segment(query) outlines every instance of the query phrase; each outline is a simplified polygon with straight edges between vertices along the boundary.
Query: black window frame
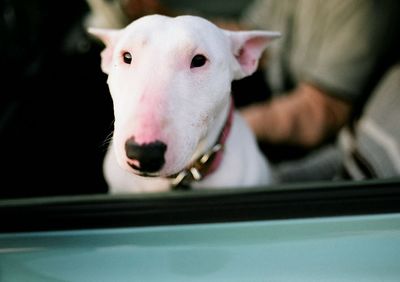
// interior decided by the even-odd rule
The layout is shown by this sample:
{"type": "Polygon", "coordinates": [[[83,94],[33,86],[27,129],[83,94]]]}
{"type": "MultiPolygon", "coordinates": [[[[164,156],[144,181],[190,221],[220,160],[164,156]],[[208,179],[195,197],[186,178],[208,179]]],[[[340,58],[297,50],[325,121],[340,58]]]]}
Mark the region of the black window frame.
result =
{"type": "Polygon", "coordinates": [[[400,212],[400,183],[399,178],[382,180],[322,182],[318,183],[301,183],[286,185],[280,185],[247,189],[235,189],[167,192],[154,194],[110,195],[105,194],[38,198],[0,200],[0,212],[2,216],[1,233],[16,232],[70,230],[157,226],[208,223],[220,223],[266,220],[308,218],[393,213],[400,212]]]}

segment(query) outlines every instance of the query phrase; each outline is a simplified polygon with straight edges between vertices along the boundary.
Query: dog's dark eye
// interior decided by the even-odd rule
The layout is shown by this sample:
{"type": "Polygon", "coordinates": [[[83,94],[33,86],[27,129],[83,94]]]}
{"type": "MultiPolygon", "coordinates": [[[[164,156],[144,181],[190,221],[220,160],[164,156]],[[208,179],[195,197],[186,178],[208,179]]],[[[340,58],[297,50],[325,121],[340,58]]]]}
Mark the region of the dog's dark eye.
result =
{"type": "Polygon", "coordinates": [[[131,64],[132,59],[132,55],[128,52],[124,52],[122,56],[123,56],[123,59],[124,63],[129,64],[131,64]]]}
{"type": "Polygon", "coordinates": [[[196,55],[192,58],[190,69],[191,68],[197,68],[202,66],[206,63],[207,59],[204,55],[198,54],[196,55]]]}

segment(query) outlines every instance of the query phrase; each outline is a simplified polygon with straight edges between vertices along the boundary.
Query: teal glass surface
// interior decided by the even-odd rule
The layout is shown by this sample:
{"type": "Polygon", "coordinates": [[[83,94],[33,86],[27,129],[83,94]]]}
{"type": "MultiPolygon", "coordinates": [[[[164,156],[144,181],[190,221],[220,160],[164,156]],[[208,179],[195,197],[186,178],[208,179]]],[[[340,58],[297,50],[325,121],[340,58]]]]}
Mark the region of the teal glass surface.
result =
{"type": "Polygon", "coordinates": [[[183,281],[389,281],[400,281],[400,214],[322,218],[310,219],[265,221],[234,223],[110,229],[71,231],[4,234],[0,235],[0,281],[183,281]]]}

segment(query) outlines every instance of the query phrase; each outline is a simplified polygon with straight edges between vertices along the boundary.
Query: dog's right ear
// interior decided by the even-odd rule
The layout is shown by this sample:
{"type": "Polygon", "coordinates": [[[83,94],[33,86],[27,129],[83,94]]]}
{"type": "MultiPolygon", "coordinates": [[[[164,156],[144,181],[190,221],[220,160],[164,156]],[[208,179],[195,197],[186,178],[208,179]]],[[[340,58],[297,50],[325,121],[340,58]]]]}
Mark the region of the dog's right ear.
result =
{"type": "Polygon", "coordinates": [[[120,33],[120,30],[112,29],[90,28],[88,28],[88,33],[93,35],[104,43],[105,47],[101,54],[102,61],[101,62],[101,69],[102,69],[104,73],[108,74],[110,69],[114,47],[115,44],[120,33]]]}

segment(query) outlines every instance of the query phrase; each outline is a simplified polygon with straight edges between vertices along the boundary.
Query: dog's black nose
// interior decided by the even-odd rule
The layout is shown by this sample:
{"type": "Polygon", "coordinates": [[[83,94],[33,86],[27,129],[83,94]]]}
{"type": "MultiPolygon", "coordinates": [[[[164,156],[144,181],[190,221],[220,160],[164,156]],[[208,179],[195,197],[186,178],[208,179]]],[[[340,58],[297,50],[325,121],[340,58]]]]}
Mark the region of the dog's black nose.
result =
{"type": "Polygon", "coordinates": [[[165,157],[164,157],[167,146],[166,144],[160,141],[150,142],[152,143],[138,144],[133,137],[126,141],[125,145],[126,157],[135,162],[128,162],[129,165],[136,170],[145,173],[151,173],[159,171],[165,163],[165,157]]]}

